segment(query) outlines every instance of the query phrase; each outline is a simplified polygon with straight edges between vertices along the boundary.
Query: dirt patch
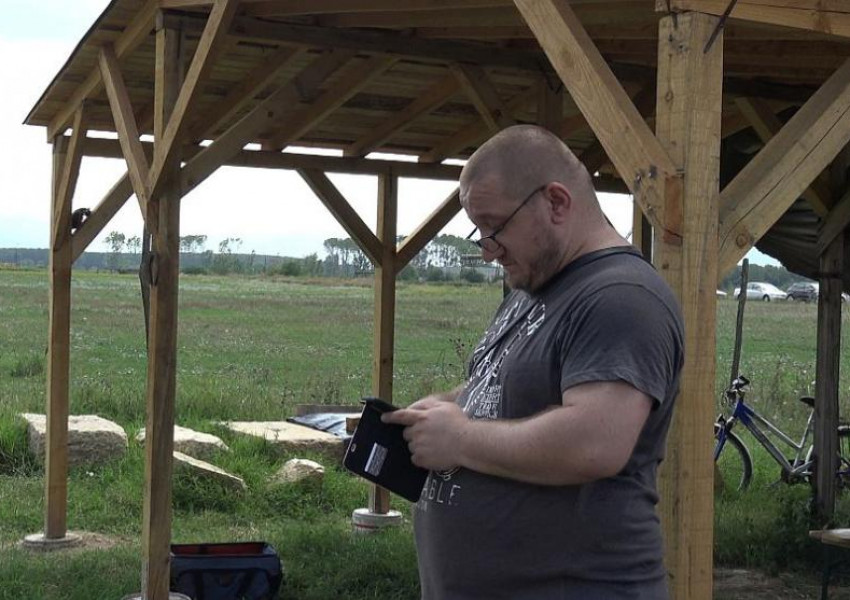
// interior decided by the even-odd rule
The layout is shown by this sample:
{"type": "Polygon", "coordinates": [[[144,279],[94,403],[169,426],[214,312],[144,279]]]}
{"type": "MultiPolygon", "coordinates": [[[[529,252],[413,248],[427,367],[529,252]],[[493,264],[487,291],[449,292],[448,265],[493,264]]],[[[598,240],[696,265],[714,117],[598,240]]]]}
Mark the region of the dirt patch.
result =
{"type": "MultiPolygon", "coordinates": [[[[755,571],[717,568],[714,571],[714,587],[713,600],[810,600],[820,598],[820,573],[813,573],[811,577],[805,580],[799,575],[781,574],[775,578],[755,571]]],[[[830,600],[850,600],[850,588],[832,585],[829,594],[830,600]]]]}

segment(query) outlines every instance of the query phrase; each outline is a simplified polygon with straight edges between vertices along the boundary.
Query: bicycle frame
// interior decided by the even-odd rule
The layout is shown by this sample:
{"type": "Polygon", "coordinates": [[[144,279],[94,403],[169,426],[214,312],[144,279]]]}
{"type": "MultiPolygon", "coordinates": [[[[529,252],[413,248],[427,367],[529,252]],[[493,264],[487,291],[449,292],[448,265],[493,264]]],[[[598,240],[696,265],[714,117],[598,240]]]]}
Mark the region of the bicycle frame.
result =
{"type": "Polygon", "coordinates": [[[717,460],[725,445],[727,431],[731,431],[736,422],[740,422],[768,452],[788,476],[797,476],[809,473],[812,463],[810,456],[811,449],[808,440],[811,434],[814,415],[814,410],[810,411],[805,430],[798,444],[776,426],[747,405],[740,394],[736,394],[735,404],[732,416],[727,419],[721,414],[718,418],[717,423],[720,429],[714,451],[714,460],[717,460]],[[759,426],[764,427],[784,444],[796,451],[792,462],[789,461],[779,448],[759,426]]]}

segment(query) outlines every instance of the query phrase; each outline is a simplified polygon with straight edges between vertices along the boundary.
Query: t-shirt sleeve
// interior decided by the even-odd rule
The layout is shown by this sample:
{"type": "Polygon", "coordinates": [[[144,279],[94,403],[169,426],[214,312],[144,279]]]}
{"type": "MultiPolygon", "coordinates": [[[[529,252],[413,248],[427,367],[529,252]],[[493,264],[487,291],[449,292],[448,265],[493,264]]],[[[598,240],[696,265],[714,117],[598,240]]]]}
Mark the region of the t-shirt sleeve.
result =
{"type": "Polygon", "coordinates": [[[598,291],[584,301],[570,314],[566,316],[560,350],[561,362],[561,392],[582,383],[622,380],[661,403],[678,391],[673,388],[683,360],[683,343],[680,317],[665,302],[649,289],[634,284],[615,284],[598,291]]]}

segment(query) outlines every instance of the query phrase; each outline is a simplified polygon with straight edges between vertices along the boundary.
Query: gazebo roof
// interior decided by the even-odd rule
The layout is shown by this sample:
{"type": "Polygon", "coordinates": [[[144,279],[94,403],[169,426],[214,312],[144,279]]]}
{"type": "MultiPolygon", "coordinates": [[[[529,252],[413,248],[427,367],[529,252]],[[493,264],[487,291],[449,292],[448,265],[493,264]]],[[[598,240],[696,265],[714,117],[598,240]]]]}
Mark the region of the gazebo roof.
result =
{"type": "MultiPolygon", "coordinates": [[[[571,99],[516,7],[509,0],[413,0],[405,3],[386,0],[242,0],[217,60],[202,83],[194,113],[201,116],[189,130],[193,140],[215,139],[281,86],[290,81],[289,92],[277,105],[274,123],[252,139],[265,150],[277,150],[290,145],[340,149],[348,156],[363,156],[374,151],[418,156],[420,162],[436,163],[448,158],[464,158],[494,130],[511,122],[548,122],[594,171],[600,172],[599,189],[627,191],[581,113],[571,99]],[[559,116],[546,118],[543,110],[559,116]]],[[[780,123],[790,117],[850,55],[850,39],[818,31],[784,27],[737,19],[734,11],[724,27],[723,161],[739,164],[763,141],[750,130],[765,116],[780,123]],[[749,140],[750,148],[742,154],[735,137],[749,140]]],[[[116,131],[107,95],[99,79],[99,54],[103,44],[114,44],[140,134],[153,133],[155,58],[154,16],[158,8],[166,9],[165,18],[181,21],[190,57],[197,45],[211,4],[192,0],[113,0],[82,40],[26,118],[27,124],[47,127],[49,138],[67,129],[79,94],[85,94],[89,130],[116,131]]],[[[655,104],[658,22],[666,11],[657,11],[655,0],[574,0],[569,4],[641,113],[651,122],[655,104]]],[[[759,247],[804,275],[815,276],[817,260],[811,241],[830,205],[827,199],[820,207],[803,200],[794,207],[794,227],[772,230],[759,247]]],[[[710,9],[728,2],[693,1],[710,9]]],[[[108,155],[110,151],[93,143],[90,152],[108,155]]]]}

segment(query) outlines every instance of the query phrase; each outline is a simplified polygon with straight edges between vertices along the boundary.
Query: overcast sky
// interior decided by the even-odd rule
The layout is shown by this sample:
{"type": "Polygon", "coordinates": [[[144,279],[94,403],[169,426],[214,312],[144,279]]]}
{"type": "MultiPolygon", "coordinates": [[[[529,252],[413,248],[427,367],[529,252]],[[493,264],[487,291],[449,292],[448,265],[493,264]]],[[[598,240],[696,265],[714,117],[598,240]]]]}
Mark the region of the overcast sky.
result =
{"type": "MultiPolygon", "coordinates": [[[[0,97],[0,218],[0,247],[48,247],[51,155],[45,128],[25,126],[21,123],[96,18],[108,4],[108,0],[3,0],[4,18],[0,20],[0,80],[7,82],[0,97]]],[[[322,253],[322,243],[327,238],[348,236],[295,172],[224,167],[183,199],[180,233],[209,235],[207,248],[215,250],[219,241],[230,236],[243,239],[240,251],[293,256],[322,253]]],[[[454,190],[454,183],[402,179],[399,186],[399,235],[409,234],[454,190]]],[[[84,158],[73,207],[94,207],[127,169],[122,160],[84,158]]],[[[377,182],[374,177],[331,174],[331,178],[367,224],[375,230],[377,182]]],[[[109,231],[119,231],[128,236],[141,235],[142,223],[137,204],[132,198],[89,248],[100,252],[106,249],[103,239],[109,231]]],[[[625,195],[600,195],[603,208],[617,229],[625,236],[631,229],[631,199],[625,195]]],[[[466,236],[473,227],[462,213],[444,228],[444,233],[466,236]]],[[[750,253],[752,262],[765,261],[750,253]]]]}

